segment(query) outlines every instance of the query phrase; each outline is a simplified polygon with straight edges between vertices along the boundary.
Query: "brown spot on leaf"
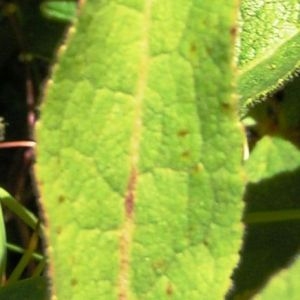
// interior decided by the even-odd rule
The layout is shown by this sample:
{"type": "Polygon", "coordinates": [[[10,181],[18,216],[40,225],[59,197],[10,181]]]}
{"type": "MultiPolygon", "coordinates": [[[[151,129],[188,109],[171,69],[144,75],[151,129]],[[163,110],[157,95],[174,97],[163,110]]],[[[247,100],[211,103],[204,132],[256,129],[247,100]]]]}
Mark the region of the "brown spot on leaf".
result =
{"type": "Polygon", "coordinates": [[[226,114],[231,115],[234,111],[232,103],[228,102],[225,102],[225,101],[221,103],[221,107],[222,111],[226,114]]]}
{"type": "Polygon", "coordinates": [[[62,195],[61,194],[58,198],[58,203],[63,203],[65,201],[65,197],[62,195]]]}
{"type": "Polygon", "coordinates": [[[55,231],[58,235],[61,234],[62,230],[61,226],[56,227],[56,230],[55,231]]]}
{"type": "Polygon", "coordinates": [[[190,154],[190,151],[186,150],[188,151],[183,151],[181,154],[182,158],[185,159],[189,158],[190,154]]]}
{"type": "Polygon", "coordinates": [[[196,53],[197,49],[197,47],[195,43],[193,41],[190,46],[190,51],[192,54],[196,53]]]}
{"type": "Polygon", "coordinates": [[[120,237],[120,260],[119,283],[119,287],[118,300],[124,300],[128,299],[128,289],[130,261],[130,250],[131,246],[133,218],[132,217],[134,211],[135,197],[135,192],[137,181],[137,173],[135,168],[133,167],[130,174],[124,199],[124,203],[125,219],[121,236],[120,237]]]}
{"type": "Polygon", "coordinates": [[[205,245],[207,247],[211,246],[210,245],[209,241],[205,238],[203,241],[203,245],[205,245]]]}
{"type": "Polygon", "coordinates": [[[232,26],[230,29],[230,33],[232,37],[235,37],[237,33],[237,26],[232,26]]]}
{"type": "Polygon", "coordinates": [[[128,182],[127,191],[125,199],[125,207],[126,213],[128,217],[131,217],[134,207],[134,197],[136,182],[137,176],[136,171],[134,168],[131,172],[130,177],[128,182]]]}
{"type": "Polygon", "coordinates": [[[172,296],[174,291],[173,288],[172,284],[170,283],[169,282],[166,288],[166,292],[167,296],[172,296]]]}
{"type": "Polygon", "coordinates": [[[227,102],[222,102],[221,105],[224,110],[229,110],[231,107],[231,105],[227,102]]]}
{"type": "Polygon", "coordinates": [[[191,171],[192,171],[193,174],[196,174],[202,172],[204,169],[203,165],[200,163],[198,164],[193,166],[191,171]]]}
{"type": "Polygon", "coordinates": [[[179,137],[186,137],[189,133],[190,132],[186,129],[182,129],[178,131],[177,134],[179,137]]]}
{"type": "Polygon", "coordinates": [[[76,278],[72,278],[70,284],[71,282],[71,286],[76,286],[78,284],[78,280],[76,278]]]}

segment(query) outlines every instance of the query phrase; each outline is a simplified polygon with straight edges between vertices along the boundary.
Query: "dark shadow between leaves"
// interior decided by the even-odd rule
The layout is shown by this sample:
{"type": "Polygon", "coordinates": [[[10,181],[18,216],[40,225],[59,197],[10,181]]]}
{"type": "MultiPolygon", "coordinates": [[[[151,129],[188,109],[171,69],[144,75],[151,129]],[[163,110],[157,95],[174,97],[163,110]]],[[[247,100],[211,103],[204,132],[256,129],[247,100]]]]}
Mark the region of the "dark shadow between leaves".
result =
{"type": "MultiPolygon", "coordinates": [[[[246,224],[243,246],[241,250],[241,260],[232,277],[233,281],[233,287],[226,296],[227,300],[237,299],[242,300],[251,299],[253,295],[263,288],[272,276],[280,270],[289,266],[300,249],[300,220],[292,220],[278,222],[266,223],[246,224]]],[[[294,171],[281,173],[273,177],[254,184],[250,183],[247,187],[244,199],[246,204],[245,215],[254,212],[261,212],[287,210],[296,209],[300,209],[300,167],[294,171]]]]}

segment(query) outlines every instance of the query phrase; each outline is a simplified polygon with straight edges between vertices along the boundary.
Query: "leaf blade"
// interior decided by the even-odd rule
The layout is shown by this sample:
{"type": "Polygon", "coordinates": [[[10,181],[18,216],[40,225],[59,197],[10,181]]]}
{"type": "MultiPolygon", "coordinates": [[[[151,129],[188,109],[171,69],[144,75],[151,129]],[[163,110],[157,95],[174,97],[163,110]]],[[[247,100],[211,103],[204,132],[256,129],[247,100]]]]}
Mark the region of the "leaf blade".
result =
{"type": "Polygon", "coordinates": [[[299,296],[300,289],[299,282],[299,259],[297,259],[290,268],[284,270],[280,272],[273,278],[263,290],[255,299],[259,300],[276,299],[287,299],[296,300],[299,296]]]}
{"type": "Polygon", "coordinates": [[[54,83],[48,92],[48,98],[44,108],[43,120],[38,130],[39,154],[38,169],[46,214],[49,223],[48,236],[50,245],[48,249],[51,261],[50,274],[54,287],[53,292],[58,299],[92,297],[100,299],[163,299],[172,294],[175,299],[197,299],[212,290],[211,300],[223,296],[230,283],[230,273],[237,261],[242,229],[239,222],[242,208],[241,197],[243,186],[241,163],[242,132],[237,117],[234,89],[233,47],[232,26],[236,24],[237,1],[223,1],[221,6],[195,1],[119,1],[121,4],[88,2],[84,9],[76,32],[54,75],[54,83]],[[225,231],[232,237],[224,243],[220,241],[225,231]],[[203,282],[205,274],[199,272],[204,269],[209,278],[203,282]],[[211,35],[207,34],[207,23],[212,29],[211,35]],[[228,157],[224,154],[228,149],[233,154],[228,157]],[[98,268],[87,271],[89,264],[98,268]],[[57,101],[61,97],[70,101],[57,101]]]}
{"type": "Polygon", "coordinates": [[[291,0],[279,1],[272,1],[267,3],[263,3],[259,1],[243,1],[241,11],[241,24],[242,29],[240,47],[239,67],[240,71],[239,80],[239,91],[242,96],[241,105],[244,108],[256,100],[264,97],[280,88],[285,82],[289,80],[300,66],[299,48],[300,44],[299,19],[299,6],[298,1],[291,0]]]}

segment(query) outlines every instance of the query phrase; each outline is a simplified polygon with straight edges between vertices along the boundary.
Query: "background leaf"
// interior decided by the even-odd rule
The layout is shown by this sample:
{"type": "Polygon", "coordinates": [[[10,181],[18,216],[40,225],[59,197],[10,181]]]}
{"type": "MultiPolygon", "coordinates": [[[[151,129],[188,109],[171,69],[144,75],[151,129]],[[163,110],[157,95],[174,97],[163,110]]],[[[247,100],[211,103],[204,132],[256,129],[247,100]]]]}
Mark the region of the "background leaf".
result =
{"type": "Polygon", "coordinates": [[[258,143],[251,154],[249,159],[246,163],[246,168],[248,177],[250,182],[256,183],[262,180],[267,179],[280,173],[292,171],[300,167],[300,154],[298,149],[293,145],[289,142],[277,137],[270,137],[266,136],[261,140],[258,143]]]}
{"type": "MultiPolygon", "coordinates": [[[[247,162],[246,165],[250,182],[247,186],[245,197],[246,207],[244,215],[244,220],[246,223],[246,232],[241,253],[242,258],[233,276],[234,283],[234,287],[227,296],[227,299],[252,299],[272,276],[284,268],[287,268],[298,253],[300,245],[299,233],[300,227],[300,207],[299,198],[300,190],[299,186],[300,174],[300,161],[299,150],[289,142],[278,137],[264,137],[262,140],[258,141],[247,162]]],[[[290,298],[278,298],[272,299],[288,299],[290,298]]]]}
{"type": "Polygon", "coordinates": [[[296,258],[296,260],[291,268],[282,271],[274,277],[271,281],[266,287],[255,299],[258,300],[266,300],[283,299],[296,300],[299,298],[300,290],[300,284],[299,280],[300,274],[300,260],[296,258]]]}
{"type": "Polygon", "coordinates": [[[237,261],[242,232],[240,224],[243,177],[241,172],[242,136],[236,113],[236,100],[234,94],[235,70],[233,70],[235,29],[238,1],[169,1],[124,1],[112,2],[88,1],[82,11],[77,28],[55,72],[49,88],[41,122],[38,128],[38,162],[37,166],[46,218],[49,261],[49,275],[53,283],[52,293],[59,299],[126,299],[221,299],[230,284],[230,274],[237,261]]]}
{"type": "MultiPolygon", "coordinates": [[[[299,78],[295,78],[292,82],[288,83],[285,89],[264,102],[257,104],[249,110],[248,115],[254,119],[256,123],[247,128],[250,138],[250,146],[254,147],[246,164],[247,174],[250,182],[247,187],[245,197],[246,206],[244,217],[246,224],[246,232],[241,253],[241,261],[233,275],[234,287],[228,295],[228,299],[250,299],[274,276],[282,269],[287,268],[298,254],[300,246],[299,232],[300,228],[300,205],[299,201],[300,159],[299,150],[300,142],[299,78]]],[[[273,299],[286,299],[281,297],[273,299]]]]}
{"type": "Polygon", "coordinates": [[[299,251],[300,245],[299,233],[300,227],[300,219],[292,218],[274,222],[263,222],[263,212],[268,218],[270,212],[295,211],[300,209],[299,194],[300,167],[292,171],[279,173],[273,177],[267,178],[259,182],[247,185],[245,200],[246,204],[245,219],[249,218],[253,214],[260,213],[260,221],[250,222],[246,226],[244,242],[241,252],[241,260],[233,275],[234,287],[231,291],[227,299],[252,299],[251,296],[259,291],[269,279],[283,268],[287,268],[299,251]],[[248,294],[247,298],[244,294],[248,294]]]}
{"type": "Polygon", "coordinates": [[[28,279],[22,280],[10,285],[8,285],[0,289],[0,299],[18,300],[22,299],[23,300],[48,300],[49,298],[47,287],[47,281],[45,277],[36,276],[28,279]]]}
{"type": "Polygon", "coordinates": [[[296,69],[300,67],[300,59],[299,55],[300,43],[299,21],[300,9],[298,0],[269,1],[251,0],[241,1],[242,6],[240,23],[242,28],[240,45],[238,45],[240,55],[239,58],[239,91],[241,95],[241,106],[244,107],[259,97],[265,96],[283,85],[284,81],[290,79],[291,75],[296,69]]]}
{"type": "Polygon", "coordinates": [[[41,3],[41,4],[40,8],[43,14],[47,17],[51,19],[54,19],[58,21],[62,21],[67,22],[74,21],[77,16],[77,4],[76,0],[70,0],[58,1],[50,0],[46,0],[41,3]]]}

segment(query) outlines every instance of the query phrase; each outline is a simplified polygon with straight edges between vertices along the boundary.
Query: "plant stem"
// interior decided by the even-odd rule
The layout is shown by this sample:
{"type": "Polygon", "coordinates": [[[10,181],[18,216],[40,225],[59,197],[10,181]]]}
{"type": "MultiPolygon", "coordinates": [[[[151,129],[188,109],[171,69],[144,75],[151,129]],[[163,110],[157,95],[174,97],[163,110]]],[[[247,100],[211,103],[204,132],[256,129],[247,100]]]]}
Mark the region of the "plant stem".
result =
{"type": "Polygon", "coordinates": [[[258,212],[249,213],[245,215],[243,221],[247,224],[269,223],[274,222],[279,222],[296,220],[300,220],[300,210],[282,210],[278,211],[258,212]]]}

